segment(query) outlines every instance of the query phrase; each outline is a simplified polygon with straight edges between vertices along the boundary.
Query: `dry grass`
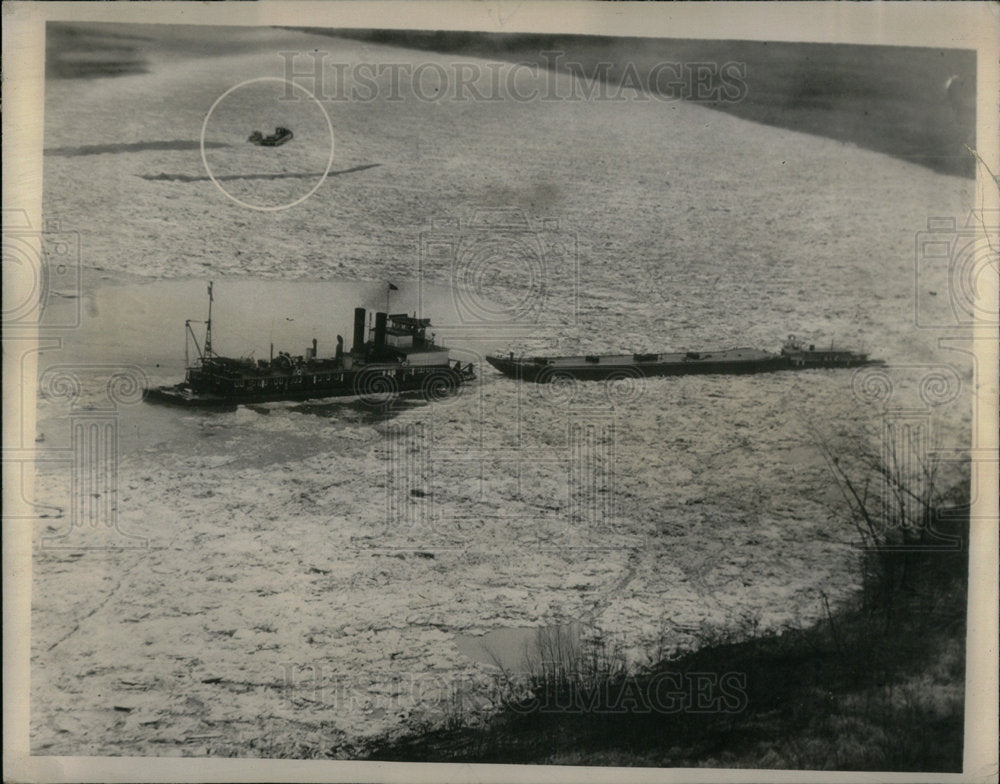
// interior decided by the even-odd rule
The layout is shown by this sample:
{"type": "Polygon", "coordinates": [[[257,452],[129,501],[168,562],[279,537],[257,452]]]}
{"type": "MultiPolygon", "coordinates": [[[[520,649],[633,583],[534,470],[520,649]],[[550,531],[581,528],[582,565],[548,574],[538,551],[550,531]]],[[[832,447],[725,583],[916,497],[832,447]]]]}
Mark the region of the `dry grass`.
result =
{"type": "MultiPolygon", "coordinates": [[[[721,767],[824,770],[961,771],[963,744],[967,518],[939,512],[943,499],[929,489],[926,526],[961,546],[950,549],[897,549],[891,546],[901,520],[890,520],[870,529],[859,506],[852,509],[863,531],[869,531],[859,563],[864,584],[853,605],[828,612],[826,620],[808,628],[761,636],[752,619],[736,630],[705,629],[696,652],[662,660],[640,672],[628,672],[612,640],[593,639],[583,646],[557,632],[538,636],[533,664],[522,680],[503,674],[504,711],[483,725],[465,725],[458,716],[445,727],[381,745],[370,754],[375,759],[635,766],[721,767]],[[666,673],[685,679],[735,673],[745,678],[742,704],[735,710],[700,711],[690,703],[681,711],[647,709],[624,695],[649,694],[652,684],[666,673]]],[[[854,484],[843,471],[838,481],[854,484]]]]}

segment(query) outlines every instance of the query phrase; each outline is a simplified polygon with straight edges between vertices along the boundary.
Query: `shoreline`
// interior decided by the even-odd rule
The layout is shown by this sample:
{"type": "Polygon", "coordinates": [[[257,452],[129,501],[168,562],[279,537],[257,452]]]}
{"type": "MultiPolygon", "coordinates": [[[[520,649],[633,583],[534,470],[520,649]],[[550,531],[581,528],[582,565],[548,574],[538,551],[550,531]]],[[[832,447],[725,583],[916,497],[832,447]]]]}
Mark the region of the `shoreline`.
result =
{"type": "MultiPolygon", "coordinates": [[[[893,555],[893,574],[871,575],[852,601],[810,626],[763,635],[751,624],[742,630],[725,632],[689,653],[667,656],[635,674],[617,666],[606,645],[594,659],[565,657],[553,667],[541,663],[518,687],[505,671],[497,680],[508,695],[501,710],[483,718],[455,706],[445,723],[380,739],[363,758],[375,761],[740,768],[745,769],[808,769],[961,772],[964,743],[965,601],[968,588],[968,515],[945,515],[948,534],[961,540],[959,549],[893,555]],[[918,576],[908,579],[898,565],[906,559],[918,576]],[[904,583],[893,584],[898,574],[904,574],[904,583]]],[[[538,648],[552,651],[552,639],[538,638],[538,648]]]]}

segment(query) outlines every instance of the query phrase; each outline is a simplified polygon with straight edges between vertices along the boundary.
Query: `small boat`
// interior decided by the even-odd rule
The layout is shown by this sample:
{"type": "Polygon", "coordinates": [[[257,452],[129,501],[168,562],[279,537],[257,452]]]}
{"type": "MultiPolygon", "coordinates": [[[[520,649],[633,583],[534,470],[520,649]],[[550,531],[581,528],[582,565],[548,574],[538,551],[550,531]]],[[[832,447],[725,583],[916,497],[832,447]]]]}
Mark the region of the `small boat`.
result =
{"type": "Polygon", "coordinates": [[[781,354],[791,369],[855,367],[867,365],[880,365],[885,363],[881,360],[871,360],[866,353],[843,349],[837,349],[832,346],[828,349],[817,348],[814,344],[806,346],[792,334],[782,347],[781,354]]]}
{"type": "Polygon", "coordinates": [[[338,396],[356,396],[370,403],[384,405],[401,392],[417,391],[429,400],[439,400],[457,391],[460,385],[475,379],[474,366],[450,359],[448,348],[435,342],[433,333],[427,335],[431,319],[377,311],[366,341],[366,308],[355,308],[353,347],[345,352],[342,337],[338,335],[335,355],[320,359],[315,338],[302,357],[283,352],[266,360],[224,357],[213,352],[211,336],[212,284],[209,284],[209,308],[203,345],[199,343],[189,320],[185,324],[186,375],[183,383],[147,389],[144,397],[148,402],[200,407],[233,407],[240,404],[315,399],[338,396]],[[187,361],[189,346],[192,340],[198,355],[193,362],[187,361]]]}
{"type": "Polygon", "coordinates": [[[516,357],[512,354],[487,357],[487,361],[501,373],[523,380],[544,383],[566,378],[582,380],[602,380],[635,377],[705,374],[747,374],[799,369],[853,367],[882,363],[878,360],[870,360],[866,353],[840,349],[817,349],[815,345],[806,346],[791,335],[778,353],[747,347],[713,351],[693,351],[670,353],[635,353],[631,354],[540,357],[516,357]]]}
{"type": "Polygon", "coordinates": [[[277,127],[273,135],[264,136],[260,131],[255,131],[248,137],[248,141],[259,146],[278,146],[284,144],[293,138],[293,134],[290,129],[282,127],[277,127]]]}

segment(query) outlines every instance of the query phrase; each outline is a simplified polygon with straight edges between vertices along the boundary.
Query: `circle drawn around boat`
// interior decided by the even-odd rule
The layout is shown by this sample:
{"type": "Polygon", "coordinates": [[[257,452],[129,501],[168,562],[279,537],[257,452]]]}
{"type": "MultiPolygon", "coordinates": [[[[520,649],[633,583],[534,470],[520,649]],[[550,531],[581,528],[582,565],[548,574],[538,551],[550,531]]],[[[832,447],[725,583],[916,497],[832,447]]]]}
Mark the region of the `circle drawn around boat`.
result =
{"type": "MultiPolygon", "coordinates": [[[[333,166],[335,145],[333,123],[327,110],[317,97],[299,83],[279,77],[264,76],[243,81],[229,88],[214,101],[203,121],[200,136],[201,160],[208,177],[227,198],[244,208],[268,212],[281,211],[294,207],[310,198],[324,183],[333,166]],[[302,130],[294,145],[271,144],[261,147],[257,142],[244,149],[245,141],[254,141],[255,136],[246,137],[246,117],[262,111],[281,112],[290,127],[276,126],[275,141],[292,138],[291,125],[302,130]],[[304,183],[301,188],[293,187],[293,183],[304,183]],[[264,150],[268,151],[266,158],[259,157],[264,150]],[[248,156],[247,149],[257,152],[248,156]]],[[[261,140],[271,139],[260,134],[261,140]]]]}

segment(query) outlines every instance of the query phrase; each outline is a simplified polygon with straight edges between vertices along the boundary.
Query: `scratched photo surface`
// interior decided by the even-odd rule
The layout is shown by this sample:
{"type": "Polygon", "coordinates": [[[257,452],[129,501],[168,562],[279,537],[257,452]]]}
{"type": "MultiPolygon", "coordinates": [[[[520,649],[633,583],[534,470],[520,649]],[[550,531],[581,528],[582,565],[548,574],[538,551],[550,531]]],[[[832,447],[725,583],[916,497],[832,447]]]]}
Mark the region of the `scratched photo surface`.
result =
{"type": "Polygon", "coordinates": [[[967,531],[974,364],[969,330],[987,257],[976,243],[975,51],[899,47],[577,36],[48,22],[46,29],[43,215],[46,259],[37,410],[31,633],[31,753],[41,755],[317,758],[641,766],[961,771],[963,742],[967,531]],[[300,369],[351,345],[356,307],[431,320],[426,332],[469,372],[448,388],[401,389],[394,376],[356,393],[205,407],[155,404],[148,391],[177,385],[203,361],[210,306],[212,353],[260,369],[277,357],[300,369]],[[701,363],[732,350],[768,352],[769,372],[698,372],[701,363]],[[867,363],[808,363],[830,349],[867,354],[867,363]],[[805,366],[780,353],[794,334],[805,366]]]}

